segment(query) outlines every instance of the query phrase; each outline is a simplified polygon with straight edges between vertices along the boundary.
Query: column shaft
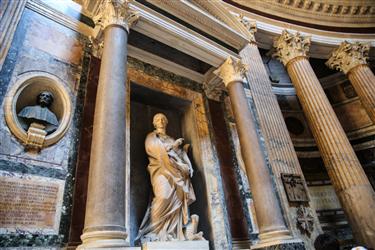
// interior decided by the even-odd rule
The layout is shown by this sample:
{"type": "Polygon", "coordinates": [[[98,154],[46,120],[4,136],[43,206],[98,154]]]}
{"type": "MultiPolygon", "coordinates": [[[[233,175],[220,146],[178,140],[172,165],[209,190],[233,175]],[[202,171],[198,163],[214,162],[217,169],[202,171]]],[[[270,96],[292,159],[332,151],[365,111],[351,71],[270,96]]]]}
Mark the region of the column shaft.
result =
{"type": "Polygon", "coordinates": [[[375,77],[373,73],[367,65],[363,64],[355,67],[349,71],[347,75],[354,88],[358,95],[368,114],[373,123],[375,124],[375,77]]]}
{"type": "Polygon", "coordinates": [[[245,166],[249,183],[251,186],[259,229],[259,236],[261,242],[274,241],[291,238],[289,232],[286,228],[279,204],[273,186],[269,171],[264,158],[253,119],[247,101],[241,81],[232,81],[227,86],[239,136],[241,151],[245,166]]]}
{"type": "Polygon", "coordinates": [[[118,247],[125,246],[125,151],[125,93],[127,46],[127,31],[121,26],[113,25],[107,27],[104,32],[104,47],[101,64],[95,110],[89,176],[87,201],[84,233],[81,237],[83,241],[83,247],[118,247]]]}
{"type": "Polygon", "coordinates": [[[375,247],[375,216],[372,215],[375,210],[375,194],[356,156],[354,151],[333,110],[309,62],[306,57],[300,56],[289,61],[287,65],[287,70],[292,81],[311,129],[333,185],[341,201],[344,210],[352,227],[354,235],[360,243],[364,244],[369,247],[375,247]]]}
{"type": "Polygon", "coordinates": [[[307,249],[312,248],[314,240],[321,232],[321,228],[316,214],[310,203],[304,205],[311,206],[311,213],[314,217],[314,228],[309,236],[299,231],[296,221],[298,207],[289,204],[283,185],[281,178],[281,173],[297,174],[303,177],[303,173],[301,168],[291,139],[276,97],[272,90],[272,86],[265,68],[258,48],[255,43],[251,43],[244,48],[240,53],[243,62],[250,66],[246,74],[251,86],[250,91],[252,95],[259,119],[259,123],[264,136],[271,167],[276,178],[277,186],[280,196],[281,202],[284,206],[285,212],[288,222],[289,227],[295,235],[304,240],[307,249]]]}

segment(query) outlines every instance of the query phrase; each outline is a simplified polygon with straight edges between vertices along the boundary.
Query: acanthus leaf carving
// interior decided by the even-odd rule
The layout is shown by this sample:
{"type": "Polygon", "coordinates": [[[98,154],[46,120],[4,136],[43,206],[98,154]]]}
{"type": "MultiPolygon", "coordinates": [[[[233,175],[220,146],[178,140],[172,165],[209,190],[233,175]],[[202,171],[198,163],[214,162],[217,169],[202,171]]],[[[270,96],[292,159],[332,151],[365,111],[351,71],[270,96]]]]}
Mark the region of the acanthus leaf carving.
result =
{"type": "Polygon", "coordinates": [[[256,43],[255,34],[257,31],[257,27],[256,22],[255,20],[251,20],[247,19],[242,15],[244,14],[240,14],[239,18],[241,23],[245,26],[248,32],[247,37],[249,42],[252,43],[256,43]]]}
{"type": "Polygon", "coordinates": [[[275,52],[273,56],[283,63],[285,66],[291,60],[297,57],[307,57],[310,48],[311,42],[311,36],[304,36],[299,33],[294,34],[284,29],[280,37],[276,38],[274,42],[275,52]]]}
{"type": "Polygon", "coordinates": [[[101,3],[100,8],[98,15],[94,16],[93,19],[96,25],[95,30],[97,35],[96,38],[100,38],[105,28],[111,25],[117,25],[123,27],[128,33],[131,26],[135,24],[139,17],[138,13],[130,8],[129,4],[133,0],[106,0],[101,3]]]}
{"type": "Polygon", "coordinates": [[[367,64],[368,57],[369,53],[370,45],[369,43],[362,43],[360,42],[350,43],[346,41],[341,43],[339,47],[333,51],[329,59],[326,63],[327,66],[333,69],[337,70],[342,71],[346,74],[352,69],[357,66],[367,64]]]}
{"type": "Polygon", "coordinates": [[[224,63],[216,70],[213,73],[217,75],[218,77],[222,79],[225,86],[228,86],[229,83],[236,81],[242,81],[245,74],[248,66],[247,65],[242,63],[240,59],[235,59],[231,57],[228,57],[224,63]]]}

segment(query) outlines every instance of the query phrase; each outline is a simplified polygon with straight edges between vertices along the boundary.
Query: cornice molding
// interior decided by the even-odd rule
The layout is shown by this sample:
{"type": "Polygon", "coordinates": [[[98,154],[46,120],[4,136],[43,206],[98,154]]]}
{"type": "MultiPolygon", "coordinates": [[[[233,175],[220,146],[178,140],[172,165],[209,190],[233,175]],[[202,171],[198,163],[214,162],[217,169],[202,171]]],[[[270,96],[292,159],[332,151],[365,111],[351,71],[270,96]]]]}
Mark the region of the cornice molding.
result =
{"type": "Polygon", "coordinates": [[[375,2],[371,0],[354,1],[348,0],[343,0],[339,1],[335,0],[328,0],[324,1],[320,0],[299,0],[295,1],[285,0],[254,0],[250,1],[244,0],[230,0],[233,2],[243,6],[260,12],[285,18],[291,20],[314,24],[336,27],[342,27],[342,25],[349,27],[374,27],[375,19],[375,2]]]}
{"type": "Polygon", "coordinates": [[[129,6],[139,13],[140,18],[137,24],[133,29],[143,34],[179,50],[213,66],[217,67],[222,64],[224,60],[230,56],[235,58],[239,58],[238,54],[231,51],[205,37],[170,19],[137,2],[133,2],[129,6]]]}
{"type": "MultiPolygon", "coordinates": [[[[231,27],[227,24],[216,17],[206,10],[201,8],[195,1],[190,1],[182,0],[178,1],[162,0],[149,0],[147,1],[164,10],[195,27],[203,31],[212,36],[217,38],[235,48],[239,50],[246,44],[246,37],[236,30],[231,27]]],[[[207,4],[212,4],[209,0],[207,4]]]]}
{"type": "Polygon", "coordinates": [[[375,57],[375,34],[363,34],[345,33],[322,30],[315,29],[297,25],[273,19],[269,18],[245,11],[229,4],[224,3],[225,7],[229,10],[231,14],[238,17],[242,14],[246,20],[256,20],[257,26],[257,31],[255,35],[258,47],[269,50],[273,48],[274,38],[280,35],[285,28],[294,33],[299,32],[302,34],[311,36],[311,41],[310,56],[314,58],[328,59],[331,52],[344,41],[353,42],[360,41],[370,43],[371,48],[369,54],[370,58],[375,57]]]}
{"type": "Polygon", "coordinates": [[[275,38],[274,45],[276,52],[272,55],[280,61],[286,66],[292,59],[299,57],[308,57],[308,53],[310,48],[311,42],[311,37],[303,36],[298,32],[294,34],[286,30],[284,30],[279,38],[275,38]]]}
{"type": "Polygon", "coordinates": [[[337,70],[342,71],[346,74],[352,69],[357,66],[367,64],[368,56],[370,47],[368,43],[363,43],[359,42],[351,43],[344,41],[339,47],[333,51],[329,59],[326,63],[327,66],[333,69],[337,70]]]}

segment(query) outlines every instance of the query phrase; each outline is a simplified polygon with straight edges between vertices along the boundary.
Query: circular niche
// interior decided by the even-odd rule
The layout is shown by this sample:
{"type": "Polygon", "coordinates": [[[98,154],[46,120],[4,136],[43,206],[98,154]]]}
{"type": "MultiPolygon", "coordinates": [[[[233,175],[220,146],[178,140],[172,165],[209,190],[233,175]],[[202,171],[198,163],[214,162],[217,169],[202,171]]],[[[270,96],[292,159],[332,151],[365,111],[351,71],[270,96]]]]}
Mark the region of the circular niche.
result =
{"type": "Polygon", "coordinates": [[[55,131],[46,135],[43,145],[44,148],[55,143],[61,139],[67,131],[71,122],[72,114],[72,105],[68,91],[60,79],[50,74],[38,72],[38,73],[32,72],[34,73],[27,73],[22,75],[11,88],[5,98],[4,107],[6,123],[11,131],[19,140],[25,144],[27,140],[27,125],[25,129],[25,121],[17,115],[24,107],[31,106],[35,106],[38,94],[44,91],[50,91],[53,95],[53,102],[49,109],[49,110],[56,115],[58,121],[58,125],[55,131]]]}
{"type": "Polygon", "coordinates": [[[286,117],[285,120],[286,125],[289,132],[293,133],[295,135],[300,135],[304,133],[304,126],[300,120],[294,117],[286,117]]]}

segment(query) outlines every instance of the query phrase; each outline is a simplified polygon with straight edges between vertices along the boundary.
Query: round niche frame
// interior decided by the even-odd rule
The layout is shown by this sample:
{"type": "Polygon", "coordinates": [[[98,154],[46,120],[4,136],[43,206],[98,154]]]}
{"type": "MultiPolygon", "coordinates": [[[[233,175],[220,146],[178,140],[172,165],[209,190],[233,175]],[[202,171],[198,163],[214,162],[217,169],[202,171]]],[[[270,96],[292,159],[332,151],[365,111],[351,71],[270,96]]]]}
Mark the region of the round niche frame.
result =
{"type": "Polygon", "coordinates": [[[42,91],[46,90],[51,92],[54,96],[54,100],[50,108],[50,109],[57,117],[59,124],[56,130],[50,134],[46,136],[42,147],[47,147],[59,141],[66,133],[72,120],[72,105],[69,93],[69,91],[61,80],[55,76],[44,72],[31,72],[20,75],[13,86],[9,90],[5,97],[4,104],[4,113],[6,122],[10,130],[16,138],[20,140],[25,145],[27,141],[27,132],[22,126],[20,119],[17,115],[23,107],[35,105],[37,95],[42,91]]]}

